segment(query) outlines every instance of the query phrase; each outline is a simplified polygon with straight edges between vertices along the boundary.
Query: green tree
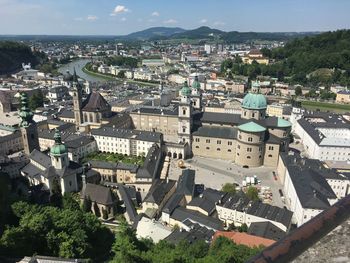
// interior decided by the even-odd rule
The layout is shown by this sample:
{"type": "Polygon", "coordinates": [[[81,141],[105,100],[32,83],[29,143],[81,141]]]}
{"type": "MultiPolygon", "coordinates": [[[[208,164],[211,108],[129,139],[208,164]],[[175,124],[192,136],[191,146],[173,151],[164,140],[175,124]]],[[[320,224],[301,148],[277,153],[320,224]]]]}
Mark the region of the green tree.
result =
{"type": "Polygon", "coordinates": [[[44,102],[44,98],[43,94],[41,90],[39,90],[33,94],[29,99],[29,106],[32,110],[36,110],[38,107],[42,107],[44,102]]]}
{"type": "Polygon", "coordinates": [[[87,212],[91,212],[92,203],[90,198],[88,197],[90,196],[85,196],[83,200],[82,209],[83,211],[87,213],[87,212]]]}
{"type": "Polygon", "coordinates": [[[295,89],[295,95],[297,96],[301,96],[302,94],[302,90],[300,86],[297,86],[295,89]]]}
{"type": "Polygon", "coordinates": [[[97,217],[101,217],[101,213],[99,208],[96,202],[95,201],[93,206],[94,212],[97,217]]]}
{"type": "Polygon", "coordinates": [[[241,232],[247,232],[248,231],[248,227],[247,224],[243,223],[239,228],[238,226],[238,231],[241,232]]]}
{"type": "Polygon", "coordinates": [[[250,200],[255,201],[259,200],[259,193],[257,188],[252,186],[249,186],[246,193],[247,196],[250,200]]]}
{"type": "Polygon", "coordinates": [[[125,75],[125,71],[122,70],[118,72],[117,77],[118,78],[125,78],[126,76],[125,75]]]}
{"type": "Polygon", "coordinates": [[[222,188],[221,191],[232,194],[235,194],[236,192],[236,188],[235,184],[229,183],[225,183],[222,188]]]}

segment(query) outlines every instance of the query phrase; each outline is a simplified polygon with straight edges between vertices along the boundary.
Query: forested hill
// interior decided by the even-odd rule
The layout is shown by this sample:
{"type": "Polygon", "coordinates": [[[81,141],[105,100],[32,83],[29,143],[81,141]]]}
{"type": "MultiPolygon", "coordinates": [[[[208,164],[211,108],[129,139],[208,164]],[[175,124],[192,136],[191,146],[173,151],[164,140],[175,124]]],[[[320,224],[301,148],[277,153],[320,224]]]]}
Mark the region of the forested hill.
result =
{"type": "Polygon", "coordinates": [[[23,44],[17,42],[7,41],[0,41],[0,75],[3,75],[11,73],[17,70],[21,69],[22,63],[31,63],[33,67],[39,64],[40,61],[39,54],[34,54],[29,47],[23,44]]]}
{"type": "Polygon", "coordinates": [[[312,86],[323,85],[328,85],[333,83],[337,83],[343,85],[350,85],[350,30],[340,30],[332,32],[328,32],[313,36],[309,36],[302,38],[289,41],[284,47],[272,49],[262,49],[262,53],[272,59],[272,63],[268,65],[262,65],[255,63],[251,65],[243,64],[239,57],[232,60],[226,60],[222,65],[222,72],[227,72],[227,69],[231,69],[232,74],[237,75],[246,75],[253,79],[260,75],[276,77],[280,80],[287,80],[293,83],[308,84],[312,86]]]}
{"type": "Polygon", "coordinates": [[[323,33],[315,36],[302,38],[303,39],[295,39],[289,42],[282,48],[274,49],[267,53],[268,56],[274,59],[281,60],[285,60],[286,62],[295,73],[300,72],[309,72],[321,68],[334,68],[346,70],[350,70],[350,30],[339,30],[339,31],[323,33]]]}

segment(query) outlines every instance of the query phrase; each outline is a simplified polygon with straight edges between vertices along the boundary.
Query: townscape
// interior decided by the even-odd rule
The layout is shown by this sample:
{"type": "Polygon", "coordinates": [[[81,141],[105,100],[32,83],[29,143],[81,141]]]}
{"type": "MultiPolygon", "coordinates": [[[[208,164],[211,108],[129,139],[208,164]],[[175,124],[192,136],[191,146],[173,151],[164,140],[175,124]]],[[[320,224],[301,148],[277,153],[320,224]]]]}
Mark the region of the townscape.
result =
{"type": "MultiPolygon", "coordinates": [[[[0,262],[42,262],[56,259],[65,262],[148,262],[210,262],[221,257],[217,262],[244,262],[262,250],[278,242],[346,197],[350,190],[350,61],[320,65],[296,71],[301,62],[295,57],[288,55],[295,65],[279,67],[288,49],[296,53],[299,46],[308,45],[311,54],[319,42],[329,46],[314,52],[326,52],[337,41],[350,41],[350,30],[285,37],[279,35],[274,38],[229,41],[208,26],[178,33],[181,37],[170,39],[112,39],[77,38],[65,39],[52,38],[0,41],[0,60],[8,54],[11,59],[0,61],[0,166],[1,208],[4,214],[0,218],[0,262]],[[203,34],[197,39],[184,40],[185,36],[203,34]],[[235,252],[226,252],[233,244],[237,245],[235,252]],[[161,260],[161,255],[172,249],[177,252],[171,252],[161,260]],[[183,245],[185,255],[177,255],[183,245]],[[209,252],[200,256],[196,250],[209,252]],[[242,257],[232,257],[238,250],[242,257]],[[234,253],[229,257],[223,257],[224,253],[234,253]],[[193,257],[192,261],[185,261],[184,257],[193,257]]],[[[350,56],[348,45],[342,56],[350,56]]]]}

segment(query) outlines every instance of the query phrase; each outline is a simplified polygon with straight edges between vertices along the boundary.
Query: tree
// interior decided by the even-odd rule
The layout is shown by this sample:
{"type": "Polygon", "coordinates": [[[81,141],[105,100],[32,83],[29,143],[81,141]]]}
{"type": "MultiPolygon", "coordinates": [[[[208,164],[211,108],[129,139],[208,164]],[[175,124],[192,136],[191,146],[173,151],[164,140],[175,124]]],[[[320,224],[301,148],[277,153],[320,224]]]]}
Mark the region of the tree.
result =
{"type": "Polygon", "coordinates": [[[235,194],[236,192],[236,188],[235,184],[229,183],[225,183],[222,188],[221,191],[232,194],[235,194]]]}
{"type": "Polygon", "coordinates": [[[42,107],[44,102],[44,97],[41,90],[39,90],[33,94],[29,99],[29,106],[31,110],[35,110],[39,107],[42,107]]]}
{"type": "Polygon", "coordinates": [[[87,213],[90,212],[91,212],[92,203],[90,197],[88,196],[84,196],[82,207],[82,210],[87,213]]]}
{"type": "Polygon", "coordinates": [[[118,78],[125,78],[125,71],[122,70],[118,72],[117,77],[118,78]]]}
{"type": "Polygon", "coordinates": [[[247,190],[246,194],[249,199],[253,201],[258,201],[259,199],[259,193],[257,188],[252,186],[249,186],[247,190]]]}
{"type": "Polygon", "coordinates": [[[64,209],[75,210],[80,210],[79,202],[74,198],[73,194],[69,193],[65,193],[62,200],[63,206],[64,209]]]}
{"type": "Polygon", "coordinates": [[[19,217],[19,225],[8,227],[4,233],[0,240],[1,255],[8,256],[21,256],[37,254],[41,254],[58,257],[77,258],[89,258],[97,262],[103,262],[107,260],[114,240],[113,235],[110,230],[103,226],[99,220],[92,213],[84,213],[81,209],[75,210],[71,209],[74,205],[69,205],[70,209],[63,209],[50,206],[46,206],[32,205],[25,202],[15,202],[12,206],[15,215],[19,217]]]}
{"type": "Polygon", "coordinates": [[[247,232],[248,231],[248,227],[247,224],[243,223],[239,228],[238,226],[238,231],[241,232],[247,232]]]}
{"type": "Polygon", "coordinates": [[[93,206],[94,212],[97,217],[101,217],[101,213],[99,208],[96,202],[95,201],[93,206]]]}
{"type": "Polygon", "coordinates": [[[297,96],[301,96],[302,94],[302,90],[300,86],[297,86],[295,89],[295,95],[297,96]]]}

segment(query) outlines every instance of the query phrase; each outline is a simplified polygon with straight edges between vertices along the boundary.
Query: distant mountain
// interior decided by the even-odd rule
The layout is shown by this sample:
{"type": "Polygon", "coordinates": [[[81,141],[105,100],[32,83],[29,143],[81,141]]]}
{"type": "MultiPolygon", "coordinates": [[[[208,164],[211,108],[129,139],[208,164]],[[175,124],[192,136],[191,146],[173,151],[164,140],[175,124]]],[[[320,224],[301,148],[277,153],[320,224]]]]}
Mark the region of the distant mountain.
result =
{"type": "Polygon", "coordinates": [[[148,29],[136,32],[123,36],[119,38],[130,40],[145,40],[158,38],[166,38],[172,36],[172,35],[182,33],[186,31],[187,30],[177,27],[153,27],[148,29]]]}
{"type": "Polygon", "coordinates": [[[221,40],[227,43],[242,43],[257,40],[284,41],[308,35],[313,35],[317,32],[305,32],[301,33],[293,32],[241,32],[235,31],[227,32],[205,26],[204,26],[191,30],[187,30],[180,28],[156,27],[133,33],[121,37],[122,39],[127,40],[157,40],[182,39],[201,40],[205,40],[212,39],[221,40]]]}
{"type": "Polygon", "coordinates": [[[203,26],[196,29],[190,30],[185,31],[180,33],[176,33],[170,36],[170,38],[175,39],[187,38],[188,39],[205,39],[210,38],[216,36],[220,37],[221,36],[225,34],[226,34],[226,32],[216,29],[212,29],[212,28],[205,26],[203,26]]]}

